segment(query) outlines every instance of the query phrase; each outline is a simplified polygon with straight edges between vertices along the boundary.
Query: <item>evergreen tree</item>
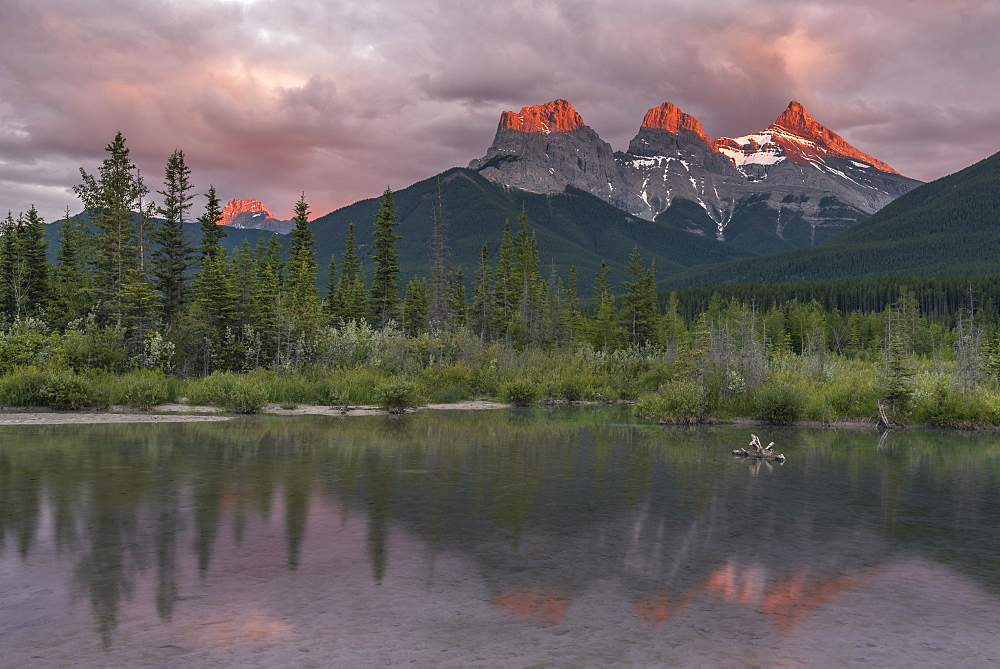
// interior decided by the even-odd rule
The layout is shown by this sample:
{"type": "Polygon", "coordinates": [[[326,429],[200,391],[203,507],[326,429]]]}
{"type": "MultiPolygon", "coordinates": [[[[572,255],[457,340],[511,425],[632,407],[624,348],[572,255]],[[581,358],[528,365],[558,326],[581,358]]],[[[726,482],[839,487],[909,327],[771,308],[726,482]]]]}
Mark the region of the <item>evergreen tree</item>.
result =
{"type": "Polygon", "coordinates": [[[139,268],[131,268],[119,290],[115,303],[119,310],[118,319],[125,331],[124,339],[127,351],[139,367],[146,367],[146,344],[155,331],[156,319],[157,295],[139,268]]]}
{"type": "Polygon", "coordinates": [[[26,304],[27,282],[28,270],[26,261],[24,257],[24,237],[20,226],[9,210],[7,216],[2,223],[2,240],[0,244],[0,288],[2,288],[3,310],[7,317],[13,320],[21,317],[26,304]]]}
{"type": "Polygon", "coordinates": [[[601,267],[595,279],[594,292],[596,307],[596,311],[593,319],[591,341],[596,348],[603,350],[610,350],[615,346],[617,338],[617,314],[615,304],[615,300],[608,283],[608,277],[611,269],[602,261],[601,267]]]}
{"type": "Polygon", "coordinates": [[[321,312],[316,286],[317,265],[315,260],[314,241],[308,218],[309,209],[303,194],[295,206],[294,227],[291,233],[291,245],[287,267],[287,307],[299,334],[304,333],[311,334],[319,324],[319,319],[321,312]]]}
{"type": "Polygon", "coordinates": [[[250,324],[242,329],[246,332],[248,326],[259,334],[261,342],[259,357],[272,360],[276,359],[277,353],[279,306],[283,304],[282,287],[283,268],[280,258],[280,246],[277,240],[277,235],[271,235],[267,243],[260,239],[253,255],[252,268],[250,283],[250,324]]]}
{"type": "Polygon", "coordinates": [[[453,272],[449,274],[449,290],[448,294],[449,310],[452,320],[451,325],[456,328],[461,328],[467,326],[468,314],[468,309],[466,297],[466,289],[463,270],[460,266],[453,272]]]}
{"type": "Polygon", "coordinates": [[[436,184],[436,197],[432,213],[431,248],[430,309],[429,318],[433,328],[445,328],[453,316],[449,296],[451,287],[449,279],[449,259],[450,251],[447,241],[447,223],[444,213],[444,205],[439,178],[436,184]]]}
{"type": "Polygon", "coordinates": [[[27,314],[38,314],[46,308],[49,300],[49,265],[47,257],[48,247],[44,221],[33,204],[21,220],[19,224],[23,256],[27,271],[25,293],[27,314]]]}
{"type": "Polygon", "coordinates": [[[569,273],[568,284],[564,290],[562,304],[562,312],[560,319],[562,333],[561,338],[568,343],[575,342],[580,336],[581,325],[583,320],[578,292],[576,266],[571,266],[569,273]]]}
{"type": "Polygon", "coordinates": [[[484,244],[482,249],[480,265],[476,275],[473,291],[473,299],[470,320],[473,331],[483,339],[487,339],[491,337],[494,319],[494,295],[492,262],[489,254],[488,247],[484,244]]]}
{"type": "Polygon", "coordinates": [[[142,268],[141,238],[138,219],[143,213],[143,197],[149,193],[131,160],[122,133],[118,132],[106,149],[109,155],[101,164],[97,177],[80,168],[82,183],[74,187],[74,191],[81,199],[87,212],[97,229],[94,260],[97,297],[106,303],[106,312],[120,315],[122,311],[117,304],[120,289],[129,271],[142,268]]]}
{"type": "Polygon", "coordinates": [[[214,186],[210,186],[208,192],[205,196],[207,200],[204,213],[198,218],[201,228],[202,238],[200,247],[201,261],[203,266],[207,258],[221,249],[221,241],[227,234],[226,226],[218,224],[222,218],[222,211],[221,204],[217,196],[214,186]]]}
{"type": "Polygon", "coordinates": [[[514,255],[514,275],[516,279],[517,307],[517,317],[520,327],[530,343],[539,343],[541,336],[542,324],[544,320],[543,314],[547,290],[546,285],[540,278],[536,239],[530,230],[529,221],[523,209],[518,218],[518,231],[513,241],[514,255]]]}
{"type": "Polygon", "coordinates": [[[428,287],[424,280],[415,278],[409,282],[405,291],[402,311],[403,323],[403,329],[409,336],[414,336],[424,329],[428,318],[430,299],[428,287]]]}
{"type": "Polygon", "coordinates": [[[239,326],[240,303],[242,298],[234,265],[227,260],[225,249],[217,247],[208,251],[202,262],[202,270],[195,276],[191,323],[197,332],[199,358],[203,375],[216,369],[229,367],[231,363],[229,352],[226,347],[227,335],[239,326]]]}
{"type": "Polygon", "coordinates": [[[238,317],[237,328],[241,331],[245,326],[252,325],[254,316],[253,311],[254,305],[252,297],[252,292],[254,276],[254,264],[253,251],[248,240],[244,239],[240,246],[233,250],[230,262],[234,272],[236,292],[238,299],[238,317]]]}
{"type": "Polygon", "coordinates": [[[628,337],[628,342],[632,347],[648,343],[660,343],[660,321],[657,296],[655,286],[655,267],[648,271],[643,267],[637,246],[635,247],[629,257],[626,269],[628,279],[622,283],[624,294],[622,302],[623,325],[628,337]]]}
{"type": "Polygon", "coordinates": [[[178,149],[174,151],[168,159],[165,171],[164,190],[158,191],[164,198],[163,205],[156,210],[162,218],[153,233],[153,240],[157,245],[152,252],[153,286],[160,292],[163,318],[168,321],[181,309],[188,299],[189,272],[192,265],[194,251],[185,236],[183,227],[187,219],[187,213],[191,206],[190,168],[186,166],[184,152],[178,149]]]}
{"type": "Polygon", "coordinates": [[[491,329],[498,337],[508,337],[517,313],[520,290],[520,283],[519,278],[515,272],[515,251],[509,221],[505,223],[501,243],[499,248],[496,269],[494,275],[494,305],[491,329]]]}
{"type": "Polygon", "coordinates": [[[83,316],[93,303],[90,272],[88,270],[91,251],[89,243],[89,231],[85,223],[77,217],[70,217],[68,207],[59,234],[59,243],[56,255],[56,262],[50,274],[50,305],[49,316],[51,324],[60,330],[66,327],[70,322],[83,316]]]}
{"type": "Polygon", "coordinates": [[[343,323],[365,320],[369,311],[362,264],[356,252],[356,245],[354,227],[353,223],[349,223],[345,248],[342,258],[342,272],[338,287],[337,304],[339,309],[338,318],[343,323]]]}
{"type": "Polygon", "coordinates": [[[377,327],[385,327],[389,321],[398,318],[399,298],[399,269],[398,260],[399,254],[395,244],[401,237],[394,231],[399,222],[391,191],[388,187],[383,194],[378,211],[374,220],[374,230],[373,253],[371,257],[376,263],[372,279],[370,304],[373,325],[377,327]]]}
{"type": "Polygon", "coordinates": [[[339,308],[337,302],[338,292],[337,268],[335,258],[331,256],[328,266],[327,274],[328,278],[326,298],[323,303],[324,312],[336,318],[339,316],[339,308]]]}

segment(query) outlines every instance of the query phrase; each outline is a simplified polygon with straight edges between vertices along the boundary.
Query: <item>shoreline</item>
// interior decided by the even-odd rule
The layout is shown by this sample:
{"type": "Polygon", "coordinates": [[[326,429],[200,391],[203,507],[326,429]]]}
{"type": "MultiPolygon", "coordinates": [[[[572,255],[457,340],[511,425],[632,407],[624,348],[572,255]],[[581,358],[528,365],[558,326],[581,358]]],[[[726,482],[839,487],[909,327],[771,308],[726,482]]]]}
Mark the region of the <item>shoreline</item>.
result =
{"type": "MultiPolygon", "coordinates": [[[[155,406],[145,412],[121,406],[113,406],[105,411],[55,411],[32,407],[24,408],[3,407],[0,411],[0,426],[22,425],[107,424],[140,423],[209,422],[227,421],[241,416],[213,406],[172,403],[155,406]]],[[[363,405],[340,407],[317,405],[303,405],[286,409],[277,404],[268,404],[257,414],[289,416],[310,415],[337,417],[391,415],[388,411],[375,406],[363,405]]],[[[444,404],[434,404],[424,405],[408,411],[419,410],[490,410],[507,408],[511,405],[488,400],[476,400],[444,404]]]]}
{"type": "MultiPolygon", "coordinates": [[[[131,409],[124,406],[112,406],[105,410],[47,410],[41,407],[0,407],[0,426],[31,425],[113,424],[140,423],[215,422],[231,420],[249,415],[306,416],[325,416],[341,418],[356,416],[395,415],[374,405],[329,406],[325,405],[299,405],[293,408],[282,408],[278,403],[270,403],[255,414],[236,414],[214,406],[169,403],[155,406],[148,410],[131,409]]],[[[405,413],[428,410],[482,411],[510,408],[514,406],[492,400],[469,400],[460,402],[424,405],[407,409],[405,413]]],[[[878,431],[874,423],[860,420],[825,421],[799,420],[789,424],[777,426],[784,428],[806,428],[871,430],[878,431]]],[[[774,427],[758,419],[738,416],[721,419],[717,418],[694,424],[698,426],[713,426],[726,425],[756,427],[774,427]]],[[[961,431],[981,431],[998,430],[996,426],[983,425],[966,428],[944,428],[921,424],[912,424],[894,429],[947,429],[961,431]]],[[[659,422],[660,427],[689,427],[693,425],[659,422]]],[[[578,405],[597,404],[590,402],[571,403],[578,405]]]]}

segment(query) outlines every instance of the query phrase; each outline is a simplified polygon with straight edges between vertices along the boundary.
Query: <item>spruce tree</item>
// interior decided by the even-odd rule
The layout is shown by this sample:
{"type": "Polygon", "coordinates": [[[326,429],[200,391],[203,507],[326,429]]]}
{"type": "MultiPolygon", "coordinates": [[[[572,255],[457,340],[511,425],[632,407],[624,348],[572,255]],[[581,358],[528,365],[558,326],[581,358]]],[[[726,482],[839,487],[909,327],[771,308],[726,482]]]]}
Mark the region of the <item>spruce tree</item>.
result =
{"type": "Polygon", "coordinates": [[[203,215],[198,218],[201,228],[202,237],[200,248],[201,262],[203,266],[207,258],[221,249],[221,241],[227,234],[226,226],[218,224],[222,218],[222,211],[221,204],[217,196],[214,186],[210,186],[208,192],[205,196],[207,200],[203,215]]]}
{"type": "Polygon", "coordinates": [[[649,343],[656,344],[660,342],[660,320],[657,294],[655,284],[655,266],[648,271],[643,267],[637,246],[635,247],[629,257],[626,269],[628,278],[622,284],[624,291],[622,310],[623,326],[631,346],[637,346],[649,343]]]}
{"type": "Polygon", "coordinates": [[[32,204],[20,223],[24,261],[27,269],[26,302],[26,311],[30,314],[37,314],[41,312],[47,307],[49,299],[49,265],[47,257],[48,247],[44,221],[32,204]]]}
{"type": "Polygon", "coordinates": [[[168,159],[165,171],[164,190],[158,192],[164,197],[163,205],[156,210],[162,218],[153,233],[153,240],[157,245],[152,252],[152,268],[153,285],[161,294],[161,306],[164,319],[169,321],[180,311],[188,299],[189,274],[194,252],[184,233],[184,227],[191,204],[190,168],[186,166],[184,152],[178,149],[173,152],[168,159]]]}
{"type": "Polygon", "coordinates": [[[387,188],[382,196],[379,209],[374,220],[374,230],[373,253],[371,257],[375,264],[372,280],[370,304],[373,325],[384,328],[390,321],[398,318],[399,300],[399,253],[395,246],[400,237],[394,229],[399,224],[391,190],[387,188]]]}
{"type": "Polygon", "coordinates": [[[403,302],[402,315],[404,332],[411,336],[415,336],[425,328],[428,316],[430,299],[428,287],[424,280],[415,278],[407,284],[403,302]]]}
{"type": "Polygon", "coordinates": [[[229,364],[229,352],[226,347],[227,335],[237,328],[241,301],[235,267],[228,260],[224,249],[216,247],[203,258],[201,271],[196,275],[193,288],[194,302],[191,309],[192,320],[199,333],[200,360],[203,374],[208,374],[216,368],[226,368],[229,364]]]}
{"type": "Polygon", "coordinates": [[[608,277],[611,269],[602,261],[600,269],[595,279],[594,293],[596,305],[596,310],[591,329],[591,341],[596,348],[603,350],[610,350],[616,346],[618,330],[617,325],[617,314],[614,296],[608,283],[608,277]]]}
{"type": "Polygon", "coordinates": [[[473,300],[470,317],[470,322],[473,331],[483,339],[487,339],[491,336],[494,317],[493,273],[491,260],[487,245],[483,245],[480,263],[473,288],[473,300]]]}
{"type": "Polygon", "coordinates": [[[0,226],[1,235],[0,240],[0,288],[2,288],[2,299],[3,310],[8,319],[14,320],[21,317],[26,303],[27,281],[28,272],[23,250],[24,245],[22,229],[9,210],[7,216],[0,226]]]}
{"type": "Polygon", "coordinates": [[[449,259],[450,251],[447,241],[447,223],[444,213],[444,204],[441,189],[440,178],[436,184],[436,197],[432,212],[431,249],[430,304],[430,322],[433,328],[443,328],[447,326],[452,317],[449,295],[451,286],[449,280],[449,259]]]}
{"type": "Polygon", "coordinates": [[[455,328],[462,328],[467,325],[468,313],[468,309],[466,297],[466,289],[463,269],[460,267],[453,272],[449,274],[449,289],[448,294],[449,310],[451,317],[451,325],[455,328]]]}
{"type": "Polygon", "coordinates": [[[131,268],[127,274],[125,280],[121,285],[115,303],[120,311],[116,314],[120,324],[124,327],[126,350],[139,367],[146,367],[145,349],[146,343],[155,331],[157,300],[157,295],[143,273],[139,268],[131,268]]]}
{"type": "Polygon", "coordinates": [[[121,314],[117,301],[120,289],[130,271],[141,268],[141,238],[138,218],[143,215],[143,198],[149,192],[130,157],[122,132],[118,132],[106,149],[109,155],[101,164],[97,177],[80,168],[82,183],[74,187],[74,191],[81,199],[86,210],[97,230],[94,260],[97,298],[105,302],[105,313],[121,314]]]}
{"type": "Polygon", "coordinates": [[[349,226],[342,261],[341,277],[338,287],[337,303],[339,308],[338,318],[341,323],[366,320],[368,313],[368,302],[364,282],[363,268],[360,259],[357,255],[354,227],[353,221],[349,226]]]}
{"type": "Polygon", "coordinates": [[[303,193],[295,206],[294,227],[291,233],[291,244],[287,269],[287,305],[298,332],[312,333],[318,325],[321,311],[316,286],[317,265],[315,259],[313,234],[309,226],[309,208],[303,193]]]}
{"type": "Polygon", "coordinates": [[[52,325],[59,329],[65,328],[70,322],[83,316],[93,303],[89,265],[91,251],[89,243],[89,231],[85,223],[77,217],[70,217],[68,207],[59,234],[59,243],[54,265],[50,274],[50,301],[49,318],[52,325]]]}
{"type": "Polygon", "coordinates": [[[328,267],[327,274],[328,280],[326,298],[323,303],[324,311],[334,319],[339,318],[339,308],[337,302],[338,291],[337,268],[335,258],[331,255],[328,267]]]}
{"type": "Polygon", "coordinates": [[[498,252],[497,264],[494,276],[494,307],[491,328],[498,337],[507,337],[513,325],[517,314],[520,292],[520,283],[519,278],[515,272],[515,251],[509,221],[505,221],[502,239],[498,252]]]}

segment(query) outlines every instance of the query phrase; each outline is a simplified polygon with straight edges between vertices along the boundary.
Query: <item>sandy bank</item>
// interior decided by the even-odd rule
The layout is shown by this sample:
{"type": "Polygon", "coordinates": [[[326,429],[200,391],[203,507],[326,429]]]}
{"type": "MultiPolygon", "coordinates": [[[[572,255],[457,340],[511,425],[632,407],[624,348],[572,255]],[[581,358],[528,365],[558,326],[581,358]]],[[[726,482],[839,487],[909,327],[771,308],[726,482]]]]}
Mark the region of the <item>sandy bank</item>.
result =
{"type": "MultiPolygon", "coordinates": [[[[184,404],[165,404],[156,406],[147,412],[131,411],[124,407],[114,407],[104,412],[84,412],[4,409],[0,416],[0,425],[92,424],[218,421],[231,420],[234,416],[216,407],[184,404]]],[[[259,413],[290,416],[301,415],[322,415],[340,417],[350,416],[385,415],[386,411],[374,406],[335,407],[315,405],[303,405],[286,409],[276,404],[268,404],[259,413]]],[[[418,410],[485,410],[506,408],[510,405],[485,400],[421,406],[418,410]]]]}

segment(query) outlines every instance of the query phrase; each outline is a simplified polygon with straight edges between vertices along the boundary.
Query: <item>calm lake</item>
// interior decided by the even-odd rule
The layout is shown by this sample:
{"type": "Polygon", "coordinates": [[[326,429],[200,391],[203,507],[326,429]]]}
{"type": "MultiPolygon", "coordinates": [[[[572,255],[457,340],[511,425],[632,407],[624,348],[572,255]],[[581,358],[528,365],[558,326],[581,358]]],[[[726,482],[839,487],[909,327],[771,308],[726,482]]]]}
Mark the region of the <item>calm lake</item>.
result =
{"type": "Polygon", "coordinates": [[[214,423],[0,427],[0,663],[4,666],[324,666],[353,667],[692,666],[996,666],[1000,659],[1000,434],[903,430],[881,440],[875,431],[733,427],[665,428],[636,421],[624,407],[568,407],[552,411],[420,412],[400,418],[257,417],[214,423]],[[751,430],[789,457],[783,465],[740,461],[729,452],[748,443],[751,430]]]}

